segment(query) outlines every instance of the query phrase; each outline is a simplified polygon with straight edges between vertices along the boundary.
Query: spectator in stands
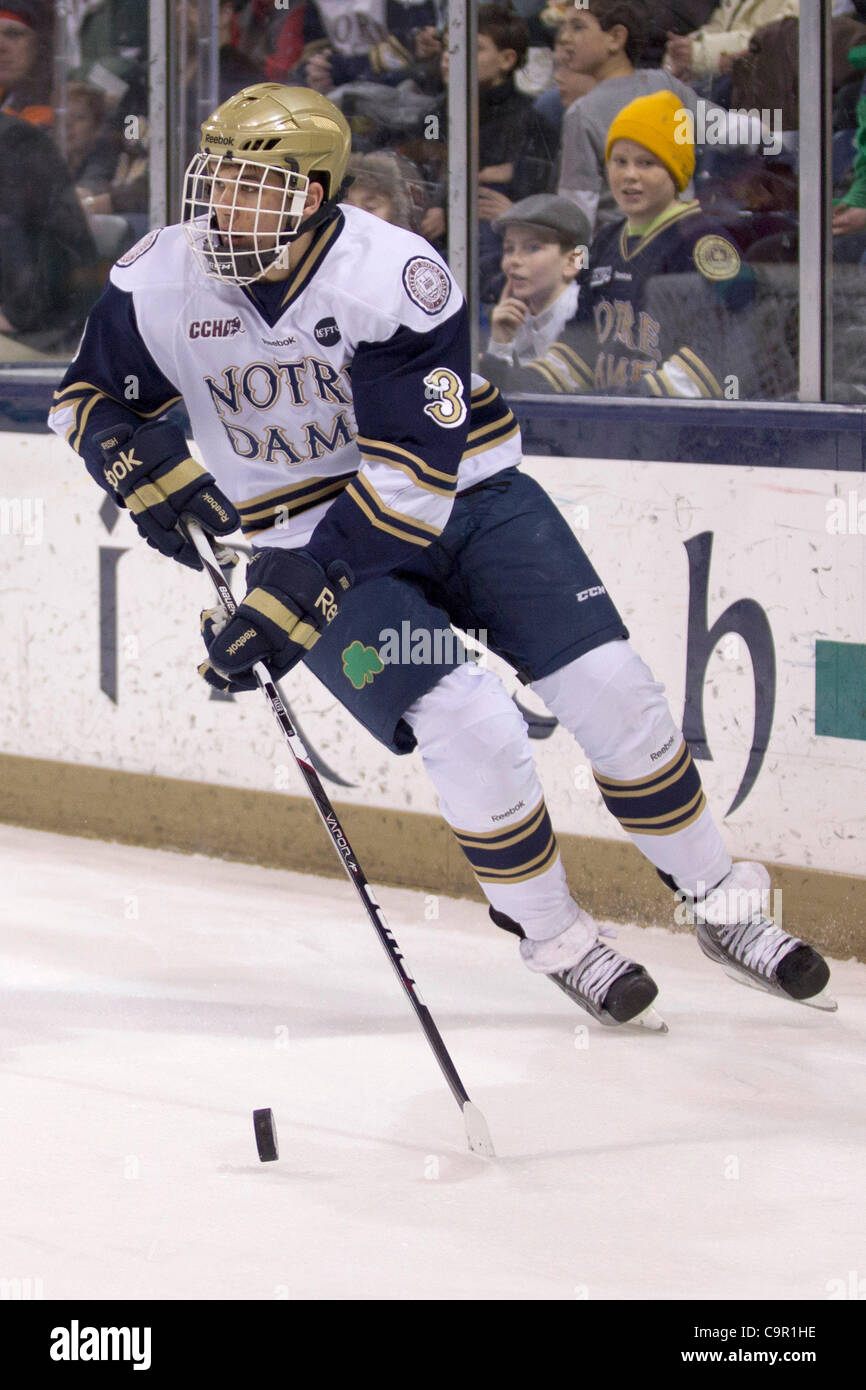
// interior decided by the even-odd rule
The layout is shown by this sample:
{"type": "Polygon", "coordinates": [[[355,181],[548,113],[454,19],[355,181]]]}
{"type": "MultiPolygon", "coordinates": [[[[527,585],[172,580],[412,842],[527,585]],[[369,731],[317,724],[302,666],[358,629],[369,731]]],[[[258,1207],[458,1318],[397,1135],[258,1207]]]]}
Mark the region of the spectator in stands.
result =
{"type": "Polygon", "coordinates": [[[120,152],[118,139],[106,129],[107,107],[104,92],[100,89],[81,82],[70,82],[66,89],[67,114],[66,119],[66,159],[70,174],[81,197],[104,191],[110,186],[117,167],[120,152]]]}
{"type": "Polygon", "coordinates": [[[51,350],[63,354],[73,350],[88,309],[100,286],[96,251],[66,166],[47,132],[19,118],[0,112],[0,336],[0,356],[4,360],[23,360],[51,350]]]}
{"type": "Polygon", "coordinates": [[[730,75],[736,58],[744,56],[755,30],[784,18],[799,15],[799,0],[721,0],[706,23],[688,35],[671,34],[665,50],[664,67],[671,75],[709,91],[713,78],[730,75]]]}
{"type": "MultiPolygon", "coordinates": [[[[569,49],[573,68],[595,77],[596,84],[590,92],[573,103],[564,116],[558,192],[578,204],[597,231],[618,218],[619,212],[605,176],[605,151],[607,132],[614,117],[630,102],[642,96],[665,90],[675,93],[682,107],[697,120],[702,99],[684,83],[661,69],[636,68],[644,43],[646,7],[641,0],[587,0],[587,8],[573,8],[562,21],[560,32],[563,45],[569,49]]],[[[761,140],[760,122],[755,122],[754,139],[761,140]]],[[[734,145],[742,138],[738,128],[734,133],[734,145]]],[[[705,115],[712,109],[704,101],[705,115]]]]}
{"type": "Polygon", "coordinates": [[[565,12],[561,9],[554,10],[549,7],[544,12],[550,25],[555,27],[557,32],[554,42],[552,71],[553,87],[539,95],[535,100],[535,109],[551,128],[551,136],[560,144],[564,113],[579,97],[584,95],[595,87],[595,78],[573,66],[573,54],[570,45],[563,41],[559,31],[565,12]]]}
{"type": "Polygon", "coordinates": [[[392,151],[381,150],[354,156],[350,160],[346,171],[353,180],[344,200],[377,216],[388,223],[414,230],[413,203],[410,179],[411,166],[392,151]]]}
{"type": "Polygon", "coordinates": [[[861,95],[857,108],[856,149],[850,186],[844,194],[835,204],[833,211],[832,229],[836,244],[833,256],[839,260],[859,260],[866,249],[866,95],[861,95]],[[850,241],[839,240],[850,237],[850,241]]]}
{"type": "Polygon", "coordinates": [[[0,4],[0,109],[36,125],[48,126],[52,123],[51,90],[52,82],[51,13],[42,0],[3,0],[0,4]]]}
{"type": "Polygon", "coordinates": [[[498,302],[492,310],[488,353],[511,364],[521,365],[543,356],[578,309],[577,275],[588,258],[589,223],[572,203],[549,194],[539,194],[518,202],[493,224],[503,234],[502,269],[506,279],[498,302]]]}
{"type": "MultiPolygon", "coordinates": [[[[550,128],[535,112],[533,99],[517,90],[513,74],[525,63],[528,46],[527,23],[508,6],[493,3],[481,5],[478,12],[479,168],[478,216],[482,226],[481,256],[491,252],[498,267],[499,240],[489,235],[489,222],[508,210],[513,203],[549,187],[556,154],[550,128]]],[[[444,189],[428,210],[421,225],[422,234],[437,243],[445,232],[444,189]]],[[[447,48],[442,55],[443,78],[447,81],[447,48]]]]}
{"type": "Polygon", "coordinates": [[[661,67],[664,57],[665,49],[670,38],[689,34],[697,30],[709,20],[717,5],[717,0],[651,0],[649,6],[648,25],[646,42],[639,62],[640,66],[661,67]]]}
{"type": "Polygon", "coordinates": [[[632,101],[613,121],[606,139],[610,183],[624,220],[604,227],[591,244],[589,272],[582,272],[577,314],[546,354],[525,367],[509,367],[489,352],[482,357],[479,370],[504,390],[580,394],[594,393],[690,398],[723,398],[727,377],[736,375],[739,394],[746,396],[753,390],[748,310],[754,299],[754,278],[721,226],[705,216],[697,200],[682,200],[696,167],[693,144],[677,140],[681,110],[678,98],[664,91],[632,101]]]}
{"type": "Polygon", "coordinates": [[[430,34],[437,35],[448,8],[439,0],[387,0],[378,7],[381,18],[374,17],[371,6],[347,5],[344,0],[305,0],[303,19],[304,51],[298,81],[323,93],[350,82],[374,80],[392,83],[414,76],[415,61],[428,56],[430,34]],[[424,32],[428,35],[419,48],[417,42],[424,32]]]}

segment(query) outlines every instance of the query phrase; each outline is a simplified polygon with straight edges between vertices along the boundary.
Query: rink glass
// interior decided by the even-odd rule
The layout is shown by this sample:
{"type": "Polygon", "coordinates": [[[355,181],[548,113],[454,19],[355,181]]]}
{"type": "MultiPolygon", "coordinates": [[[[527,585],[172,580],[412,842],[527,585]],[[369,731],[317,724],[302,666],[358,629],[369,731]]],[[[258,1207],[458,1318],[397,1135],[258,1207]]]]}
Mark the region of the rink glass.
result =
{"type": "MultiPolygon", "coordinates": [[[[96,90],[94,110],[103,110],[103,124],[93,134],[117,154],[114,171],[98,180],[98,160],[84,163],[86,184],[70,172],[70,197],[76,187],[90,250],[60,275],[64,303],[45,307],[44,320],[21,333],[8,316],[0,322],[0,378],[4,398],[14,402],[26,377],[30,396],[44,380],[47,412],[51,389],[75,351],[88,307],[102,290],[111,263],[152,227],[179,218],[184,171],[197,148],[199,124],[229,92],[259,80],[305,80],[278,63],[300,57],[282,30],[295,8],[274,7],[272,20],[239,48],[237,27],[243,12],[217,0],[186,0],[142,6],[128,1],[115,5],[111,27],[86,14],[82,22],[60,5],[52,41],[39,49],[43,75],[53,91],[53,138],[60,153],[82,168],[74,140],[82,98],[69,88],[80,82],[96,90]]],[[[707,212],[722,221],[754,270],[758,289],[755,313],[747,325],[750,347],[761,364],[760,380],[752,390],[739,389],[737,361],[730,362],[729,404],[739,401],[861,403],[866,391],[866,354],[860,350],[865,329],[866,227],[831,237],[832,200],[846,196],[853,178],[859,80],[852,67],[845,101],[829,98],[829,65],[818,61],[822,42],[829,42],[829,22],[818,0],[803,0],[798,82],[790,81],[791,97],[762,109],[768,137],[763,149],[734,152],[711,142],[711,122],[704,124],[695,187],[707,212]]],[[[425,57],[422,82],[342,85],[337,94],[352,129],[357,178],[351,196],[360,205],[426,233],[447,258],[471,305],[476,348],[486,343],[491,305],[491,217],[477,178],[478,48],[470,6],[441,3],[441,24],[404,33],[405,45],[425,57]]],[[[550,81],[550,53],[535,43],[517,85],[533,97],[550,81]]],[[[371,37],[354,33],[340,39],[356,49],[371,37]]],[[[14,169],[15,181],[42,177],[28,167],[14,169]]]]}

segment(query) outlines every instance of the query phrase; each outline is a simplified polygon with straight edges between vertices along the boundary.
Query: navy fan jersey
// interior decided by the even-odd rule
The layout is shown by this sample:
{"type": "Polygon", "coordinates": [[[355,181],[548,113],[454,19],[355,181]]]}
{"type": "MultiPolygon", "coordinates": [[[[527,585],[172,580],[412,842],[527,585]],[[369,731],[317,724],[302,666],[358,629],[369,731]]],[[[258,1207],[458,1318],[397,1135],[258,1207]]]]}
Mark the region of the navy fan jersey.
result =
{"type": "Polygon", "coordinates": [[[721,225],[704,215],[697,200],[680,204],[644,235],[629,236],[626,220],[604,227],[592,243],[589,270],[583,274],[577,313],[543,357],[521,368],[508,368],[485,354],[480,368],[505,389],[539,392],[693,398],[721,398],[725,393],[724,382],[732,374],[737,374],[739,394],[749,394],[751,305],[754,298],[754,275],[721,225]]]}
{"type": "Polygon", "coordinates": [[[466,304],[446,265],[424,239],[351,206],[343,205],[313,233],[309,249],[285,281],[241,287],[218,281],[199,269],[180,224],[153,231],[116,262],[103,295],[91,311],[78,353],[56,394],[49,423],[83,457],[90,472],[105,487],[96,433],[124,421],[137,426],[182,399],[206,466],[239,510],[244,533],[255,545],[305,547],[323,563],[343,559],[359,580],[394,569],[439,536],[449,517],[455,493],[520,460],[517,422],[496,388],[471,372],[466,304]]]}

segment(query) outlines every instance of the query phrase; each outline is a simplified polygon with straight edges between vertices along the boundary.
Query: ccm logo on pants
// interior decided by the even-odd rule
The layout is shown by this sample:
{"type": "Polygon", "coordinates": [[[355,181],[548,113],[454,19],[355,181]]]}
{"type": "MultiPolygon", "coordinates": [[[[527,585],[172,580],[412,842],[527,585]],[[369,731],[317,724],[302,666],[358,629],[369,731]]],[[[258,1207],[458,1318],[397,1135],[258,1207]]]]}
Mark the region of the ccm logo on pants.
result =
{"type": "Polygon", "coordinates": [[[577,592],[576,597],[578,602],[583,602],[589,599],[605,594],[606,590],[604,586],[599,585],[577,592]]]}

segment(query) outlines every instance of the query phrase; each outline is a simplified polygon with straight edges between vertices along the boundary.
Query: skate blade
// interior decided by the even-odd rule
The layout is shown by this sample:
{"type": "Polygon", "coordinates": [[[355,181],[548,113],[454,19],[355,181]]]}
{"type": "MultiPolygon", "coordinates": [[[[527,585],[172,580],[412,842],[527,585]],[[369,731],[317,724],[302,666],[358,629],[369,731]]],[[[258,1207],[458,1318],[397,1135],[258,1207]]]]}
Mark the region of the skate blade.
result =
{"type": "Polygon", "coordinates": [[[837,1001],[824,990],[809,999],[797,1000],[782,990],[763,985],[749,976],[743,974],[727,964],[723,964],[722,968],[725,974],[734,982],[757,991],[783,1000],[787,1002],[813,1008],[827,1012],[835,1012],[839,1009],[837,1001]]]}
{"type": "Polygon", "coordinates": [[[652,1004],[644,1011],[629,1022],[651,1031],[657,1032],[661,1034],[669,1032],[668,1025],[652,1004]]]}
{"type": "Polygon", "coordinates": [[[471,1102],[467,1101],[463,1104],[462,1109],[469,1147],[471,1151],[483,1157],[490,1158],[496,1158],[493,1144],[486,1121],[480,1109],[471,1102]]]}

